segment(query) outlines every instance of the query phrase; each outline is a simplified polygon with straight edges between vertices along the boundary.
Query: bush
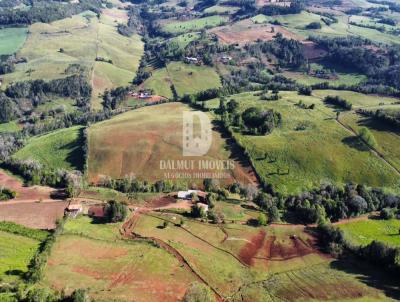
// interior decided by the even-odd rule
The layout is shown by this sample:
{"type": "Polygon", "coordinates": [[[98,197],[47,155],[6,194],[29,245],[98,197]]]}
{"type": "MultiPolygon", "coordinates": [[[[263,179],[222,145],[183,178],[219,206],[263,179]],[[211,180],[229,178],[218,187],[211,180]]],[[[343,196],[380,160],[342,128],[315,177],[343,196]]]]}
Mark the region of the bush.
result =
{"type": "Polygon", "coordinates": [[[322,27],[321,23],[319,22],[312,22],[305,27],[307,29],[321,29],[322,27]]]}
{"type": "Polygon", "coordinates": [[[369,130],[368,128],[364,127],[362,127],[359,132],[359,137],[372,148],[376,148],[378,145],[376,141],[374,136],[373,135],[369,130]]]}
{"type": "Polygon", "coordinates": [[[128,211],[128,209],[126,205],[120,202],[114,201],[115,200],[110,200],[106,206],[105,209],[106,216],[108,221],[113,223],[118,222],[124,221],[127,215],[128,211]]]}
{"type": "Polygon", "coordinates": [[[12,199],[16,197],[16,192],[11,190],[7,188],[1,188],[0,186],[0,201],[6,201],[12,199]]]}
{"type": "Polygon", "coordinates": [[[394,209],[389,208],[385,208],[381,210],[380,214],[380,218],[386,220],[392,219],[396,217],[395,216],[394,209]]]}
{"type": "Polygon", "coordinates": [[[183,302],[214,302],[216,301],[214,296],[210,289],[206,286],[200,283],[196,282],[191,284],[187,290],[183,299],[183,302]]]}
{"type": "Polygon", "coordinates": [[[267,225],[267,217],[264,213],[260,213],[258,219],[258,225],[263,226],[267,225]]]}

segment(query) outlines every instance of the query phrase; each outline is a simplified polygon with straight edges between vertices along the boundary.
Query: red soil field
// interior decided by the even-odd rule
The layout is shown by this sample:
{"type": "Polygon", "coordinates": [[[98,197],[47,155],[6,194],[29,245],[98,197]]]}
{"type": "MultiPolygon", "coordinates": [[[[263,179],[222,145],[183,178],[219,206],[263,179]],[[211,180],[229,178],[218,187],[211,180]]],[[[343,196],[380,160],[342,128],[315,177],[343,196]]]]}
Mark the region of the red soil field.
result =
{"type": "Polygon", "coordinates": [[[254,263],[253,259],[258,252],[262,247],[264,244],[266,233],[264,230],[260,230],[259,233],[254,236],[249,240],[251,241],[245,244],[245,245],[241,250],[239,254],[239,258],[240,258],[242,262],[246,263],[248,265],[253,265],[254,263]]]}
{"type": "Polygon", "coordinates": [[[40,199],[50,199],[50,196],[54,189],[47,187],[39,186],[25,187],[22,182],[18,179],[12,176],[7,174],[2,170],[0,170],[0,187],[4,187],[12,190],[17,193],[17,197],[13,201],[27,200],[30,201],[37,201],[40,199]]]}
{"type": "Polygon", "coordinates": [[[52,201],[48,202],[44,202],[40,203],[34,202],[12,203],[0,203],[0,221],[9,221],[23,225],[30,228],[39,229],[54,229],[56,225],[56,220],[63,217],[65,209],[69,202],[63,201],[52,201]]]}
{"type": "Polygon", "coordinates": [[[273,40],[275,35],[280,32],[284,37],[297,40],[302,40],[302,38],[280,26],[276,25],[255,24],[248,20],[244,20],[231,25],[224,26],[215,28],[209,31],[217,36],[220,42],[226,44],[235,44],[237,43],[241,45],[259,40],[268,41],[273,40]]]}

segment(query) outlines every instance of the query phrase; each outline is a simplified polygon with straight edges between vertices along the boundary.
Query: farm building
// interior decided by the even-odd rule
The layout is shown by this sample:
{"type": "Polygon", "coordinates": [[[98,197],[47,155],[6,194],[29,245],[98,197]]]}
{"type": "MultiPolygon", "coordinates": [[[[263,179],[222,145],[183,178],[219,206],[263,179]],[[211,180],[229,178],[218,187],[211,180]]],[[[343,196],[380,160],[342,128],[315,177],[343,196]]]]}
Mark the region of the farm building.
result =
{"type": "Polygon", "coordinates": [[[73,203],[74,204],[69,204],[67,208],[65,210],[65,215],[69,215],[67,216],[71,217],[75,218],[78,214],[82,213],[83,209],[82,205],[81,204],[73,203]]]}
{"type": "Polygon", "coordinates": [[[199,61],[197,58],[193,57],[185,57],[185,62],[191,64],[198,64],[199,62],[199,61]]]}
{"type": "Polygon", "coordinates": [[[205,201],[206,199],[207,193],[199,190],[188,190],[186,191],[179,191],[177,195],[178,200],[179,199],[186,200],[191,200],[192,198],[192,194],[198,195],[199,201],[205,201]]]}
{"type": "Polygon", "coordinates": [[[103,206],[93,206],[88,209],[88,216],[94,219],[101,219],[105,218],[106,213],[105,212],[105,207],[103,206]]]}

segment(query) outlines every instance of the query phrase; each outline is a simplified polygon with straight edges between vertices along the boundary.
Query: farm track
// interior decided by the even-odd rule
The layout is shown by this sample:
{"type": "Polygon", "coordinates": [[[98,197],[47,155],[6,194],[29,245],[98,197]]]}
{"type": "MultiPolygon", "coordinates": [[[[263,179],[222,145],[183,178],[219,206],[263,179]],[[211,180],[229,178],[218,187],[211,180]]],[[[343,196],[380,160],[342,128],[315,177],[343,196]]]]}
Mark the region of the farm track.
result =
{"type": "Polygon", "coordinates": [[[213,292],[218,302],[222,302],[226,301],[218,291],[212,286],[196,271],[179,251],[164,241],[158,238],[142,236],[134,232],[134,229],[140,217],[140,214],[144,214],[144,212],[135,212],[122,227],[121,232],[124,237],[128,239],[150,241],[159,246],[170,254],[189,272],[200,282],[204,284],[210,288],[213,292]]]}

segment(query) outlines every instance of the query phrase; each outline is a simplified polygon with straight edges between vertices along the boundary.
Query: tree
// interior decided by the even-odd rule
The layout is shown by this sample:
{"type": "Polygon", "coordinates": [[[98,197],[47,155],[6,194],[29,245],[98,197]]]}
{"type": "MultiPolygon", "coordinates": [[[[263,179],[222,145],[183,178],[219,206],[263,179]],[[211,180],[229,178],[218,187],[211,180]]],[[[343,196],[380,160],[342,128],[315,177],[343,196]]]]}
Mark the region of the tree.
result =
{"type": "Polygon", "coordinates": [[[388,220],[393,219],[395,217],[394,210],[389,208],[385,208],[381,210],[380,215],[381,219],[388,220]]]}
{"type": "Polygon", "coordinates": [[[258,217],[258,225],[263,226],[267,225],[267,217],[264,213],[260,213],[258,217]]]}
{"type": "Polygon", "coordinates": [[[190,285],[185,294],[183,300],[183,302],[216,302],[215,298],[210,288],[203,284],[196,282],[195,282],[190,285]]]}
{"type": "Polygon", "coordinates": [[[124,221],[127,215],[128,211],[128,207],[124,204],[113,200],[109,200],[105,208],[105,212],[107,220],[112,223],[124,221]]]}
{"type": "Polygon", "coordinates": [[[230,100],[227,104],[227,109],[229,113],[235,113],[239,106],[239,103],[235,100],[234,99],[230,100]]]}
{"type": "Polygon", "coordinates": [[[90,301],[86,290],[84,289],[76,289],[72,294],[71,296],[72,302],[88,302],[90,301]]]}
{"type": "Polygon", "coordinates": [[[280,214],[278,209],[275,205],[271,207],[270,207],[268,211],[268,222],[271,223],[279,222],[280,220],[280,214]]]}

